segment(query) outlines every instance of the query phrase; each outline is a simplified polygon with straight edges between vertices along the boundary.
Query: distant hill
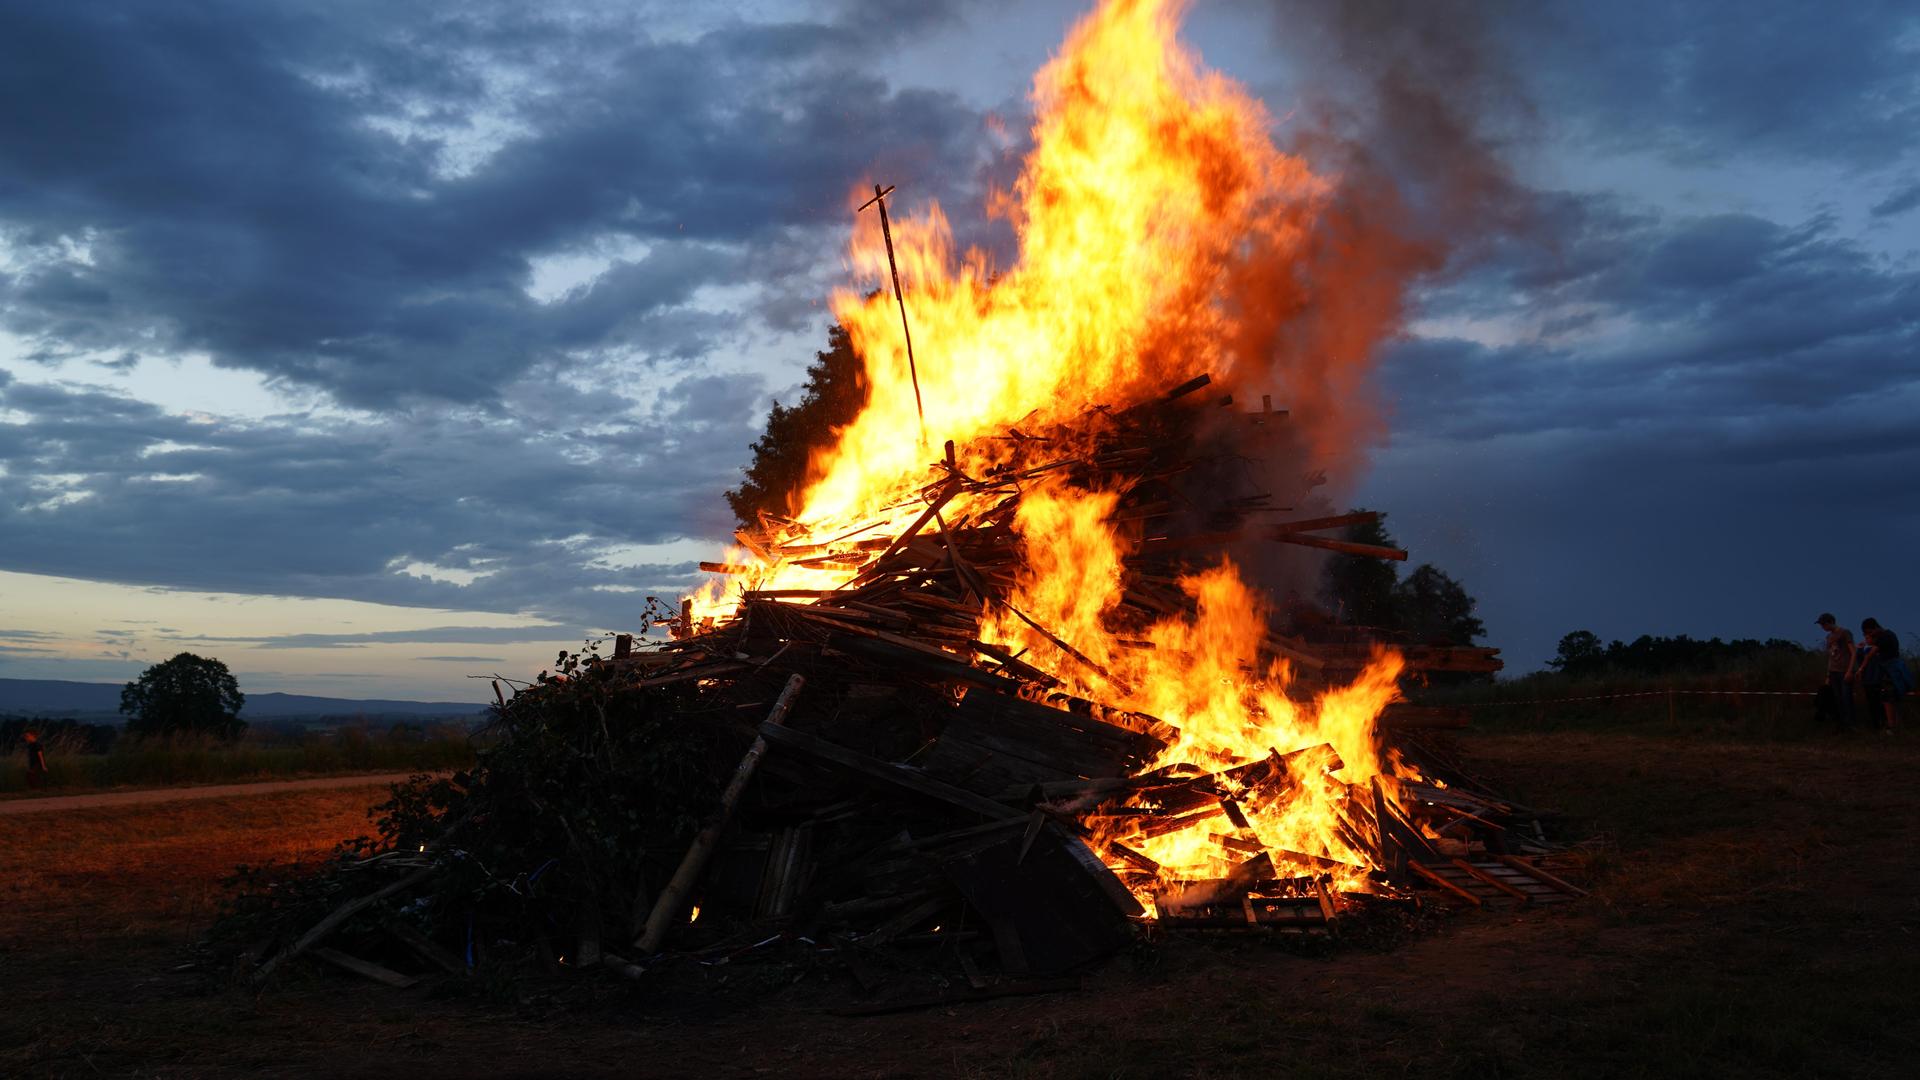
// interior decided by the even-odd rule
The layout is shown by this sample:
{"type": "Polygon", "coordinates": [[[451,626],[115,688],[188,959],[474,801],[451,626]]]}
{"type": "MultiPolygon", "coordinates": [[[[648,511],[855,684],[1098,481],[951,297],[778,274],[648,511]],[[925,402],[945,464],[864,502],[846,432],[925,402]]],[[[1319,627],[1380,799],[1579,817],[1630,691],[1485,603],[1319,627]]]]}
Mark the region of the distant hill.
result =
{"type": "MultiPolygon", "coordinates": [[[[349,717],[359,715],[375,716],[468,717],[485,711],[484,703],[427,702],[378,699],[346,699],[270,692],[246,693],[241,718],[259,720],[304,717],[349,717]]],[[[22,714],[90,716],[117,715],[123,684],[0,678],[0,714],[22,714]]]]}

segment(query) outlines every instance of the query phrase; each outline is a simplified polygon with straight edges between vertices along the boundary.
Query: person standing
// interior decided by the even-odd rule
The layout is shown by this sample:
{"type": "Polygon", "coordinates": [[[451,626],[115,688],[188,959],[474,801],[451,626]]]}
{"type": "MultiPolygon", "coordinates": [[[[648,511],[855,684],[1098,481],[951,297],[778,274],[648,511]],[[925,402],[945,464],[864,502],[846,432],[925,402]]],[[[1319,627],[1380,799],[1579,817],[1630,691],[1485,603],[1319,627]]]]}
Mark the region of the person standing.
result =
{"type": "Polygon", "coordinates": [[[1827,680],[1831,702],[1839,727],[1844,730],[1851,727],[1854,717],[1853,698],[1849,675],[1855,660],[1854,638],[1849,630],[1838,623],[1833,613],[1822,613],[1816,623],[1826,631],[1825,645],[1827,661],[1827,680]]]}
{"type": "Polygon", "coordinates": [[[29,788],[37,789],[45,786],[47,782],[48,769],[43,748],[39,740],[37,732],[29,731],[24,734],[24,741],[27,757],[27,784],[29,788]]]}
{"type": "Polygon", "coordinates": [[[1869,719],[1878,725],[1883,734],[1891,735],[1896,726],[1899,699],[1912,688],[1912,679],[1900,657],[1900,647],[1897,635],[1882,626],[1873,618],[1866,618],[1861,625],[1862,635],[1859,660],[1852,675],[1861,683],[1869,719]]]}

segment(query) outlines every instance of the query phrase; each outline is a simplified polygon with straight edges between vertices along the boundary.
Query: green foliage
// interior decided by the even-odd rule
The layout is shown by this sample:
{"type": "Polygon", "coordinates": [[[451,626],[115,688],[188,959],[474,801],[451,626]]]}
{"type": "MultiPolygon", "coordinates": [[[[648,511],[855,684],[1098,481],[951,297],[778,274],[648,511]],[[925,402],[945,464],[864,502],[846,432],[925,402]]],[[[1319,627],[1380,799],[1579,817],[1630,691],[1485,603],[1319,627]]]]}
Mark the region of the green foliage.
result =
{"type": "Polygon", "coordinates": [[[844,328],[835,325],[828,328],[828,345],[808,368],[801,400],[791,408],[774,401],[764,434],[751,446],[753,456],[740,485],[724,494],[742,527],[756,526],[758,512],[784,516],[791,512],[790,500],[800,492],[809,479],[811,453],[830,444],[833,432],[851,422],[868,401],[868,388],[863,367],[844,328]]]}
{"type": "Polygon", "coordinates": [[[344,941],[362,934],[369,956],[382,948],[377,920],[401,916],[457,953],[472,945],[483,973],[503,974],[523,965],[550,962],[592,924],[612,943],[627,931],[637,893],[655,894],[666,882],[749,739],[741,729],[700,708],[692,686],[635,688],[633,675],[600,665],[594,658],[563,654],[554,669],[495,709],[473,769],[448,776],[421,776],[394,788],[391,800],[376,808],[375,834],[343,845],[329,872],[318,875],[254,872],[240,882],[242,889],[217,937],[254,945],[263,931],[287,940],[337,897],[365,890],[368,868],[382,866],[385,856],[437,859],[444,865],[430,893],[400,912],[371,910],[340,933],[344,941]]]}
{"type": "Polygon", "coordinates": [[[104,754],[112,747],[119,732],[115,725],[89,723],[69,718],[13,717],[0,718],[0,756],[11,756],[18,753],[26,731],[36,732],[47,753],[57,752],[104,754]]]}
{"type": "MultiPolygon", "coordinates": [[[[1325,575],[1339,620],[1352,625],[1391,628],[1395,625],[1395,587],[1397,583],[1397,569],[1391,562],[1362,556],[1337,554],[1328,560],[1325,575]]],[[[1383,513],[1379,520],[1348,526],[1342,538],[1351,542],[1395,548],[1398,544],[1385,529],[1383,513]]]]}
{"type": "MultiPolygon", "coordinates": [[[[348,773],[454,769],[472,764],[475,754],[466,726],[450,724],[398,736],[351,727],[337,731],[274,735],[258,728],[233,741],[202,734],[179,734],[113,741],[105,753],[89,749],[85,739],[72,733],[43,737],[49,769],[48,787],[64,793],[120,787],[159,787],[192,784],[227,783],[348,773]]],[[[25,758],[16,752],[0,762],[0,794],[26,789],[25,758]]]]}
{"type": "Polygon", "coordinates": [[[183,652],[170,659],[147,669],[138,680],[123,687],[120,712],[128,716],[127,731],[132,735],[142,736],[193,733],[229,740],[237,738],[247,725],[238,716],[245,700],[228,668],[220,661],[183,652]]]}
{"type": "MultiPolygon", "coordinates": [[[[1341,622],[1386,630],[1422,643],[1470,645],[1486,634],[1483,622],[1473,614],[1478,603],[1458,581],[1431,564],[1422,564],[1402,580],[1393,562],[1362,556],[1336,554],[1327,562],[1325,581],[1341,622]]],[[[1351,542],[1384,547],[1399,546],[1385,528],[1385,513],[1378,520],[1349,526],[1342,537],[1351,542]]]]}
{"type": "Polygon", "coordinates": [[[1587,630],[1578,630],[1565,635],[1558,644],[1556,657],[1548,662],[1548,666],[1557,671],[1571,673],[1593,669],[1604,663],[1605,649],[1597,635],[1587,630]]]}
{"type": "Polygon", "coordinates": [[[1392,609],[1395,628],[1422,642],[1470,645],[1485,632],[1483,622],[1473,615],[1477,603],[1456,580],[1429,564],[1423,564],[1394,587],[1392,609]]]}
{"type": "Polygon", "coordinates": [[[1567,676],[1588,677],[1616,674],[1647,676],[1706,673],[1764,659],[1771,653],[1798,659],[1809,651],[1799,643],[1783,639],[1696,640],[1687,635],[1661,636],[1642,635],[1630,643],[1614,640],[1602,648],[1599,638],[1590,631],[1578,630],[1562,637],[1557,654],[1547,666],[1567,676]]]}

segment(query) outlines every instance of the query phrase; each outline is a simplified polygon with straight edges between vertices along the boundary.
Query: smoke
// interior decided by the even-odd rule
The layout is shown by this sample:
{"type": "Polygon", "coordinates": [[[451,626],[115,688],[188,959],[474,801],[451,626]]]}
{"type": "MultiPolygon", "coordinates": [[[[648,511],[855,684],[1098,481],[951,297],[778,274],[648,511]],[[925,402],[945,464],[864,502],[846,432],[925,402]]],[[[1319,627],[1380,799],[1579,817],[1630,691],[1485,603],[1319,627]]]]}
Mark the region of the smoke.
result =
{"type": "Polygon", "coordinates": [[[1241,295],[1268,299],[1249,303],[1242,327],[1249,348],[1266,347],[1271,358],[1268,373],[1291,407],[1315,468],[1325,470],[1338,490],[1356,485],[1369,449],[1385,438],[1384,414],[1370,381],[1381,348],[1403,331],[1417,288],[1457,273],[1529,223],[1531,195],[1515,178],[1508,156],[1532,125],[1532,111],[1493,31],[1507,5],[1499,0],[1280,0],[1271,3],[1276,37],[1293,71],[1293,113],[1283,129],[1288,150],[1304,157],[1335,186],[1314,223],[1308,247],[1283,280],[1248,280],[1241,295]]]}
{"type": "MultiPolygon", "coordinates": [[[[1510,157],[1532,129],[1533,113],[1496,34],[1507,0],[1265,0],[1292,77],[1291,99],[1274,103],[1291,111],[1281,128],[1285,149],[1304,158],[1333,188],[1312,217],[1307,243],[1284,259],[1248,258],[1232,288],[1238,356],[1265,358],[1240,370],[1233,390],[1245,402],[1269,391],[1291,414],[1287,437],[1249,440],[1245,423],[1222,433],[1243,459],[1261,463],[1260,486],[1304,516],[1338,512],[1361,480],[1370,452],[1387,437],[1386,411],[1372,382],[1379,356],[1404,330],[1420,288],[1451,279],[1530,226],[1533,196],[1515,177],[1510,157]]],[[[1324,556],[1281,545],[1238,546],[1241,564],[1274,595],[1314,595],[1324,556]]]]}

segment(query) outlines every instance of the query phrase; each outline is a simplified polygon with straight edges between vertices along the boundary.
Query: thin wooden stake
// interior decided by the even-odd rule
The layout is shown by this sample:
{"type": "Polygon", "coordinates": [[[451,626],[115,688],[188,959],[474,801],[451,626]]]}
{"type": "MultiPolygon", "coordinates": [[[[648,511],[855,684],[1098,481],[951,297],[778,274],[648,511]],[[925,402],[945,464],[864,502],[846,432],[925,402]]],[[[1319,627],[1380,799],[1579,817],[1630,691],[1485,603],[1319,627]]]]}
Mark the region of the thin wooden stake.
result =
{"type": "Polygon", "coordinates": [[[893,286],[900,313],[911,378],[915,394],[922,446],[926,445],[927,439],[924,411],[908,321],[891,236],[885,198],[896,189],[892,184],[884,188],[876,183],[874,197],[857,209],[856,213],[871,205],[878,208],[893,286]]]}
{"type": "MultiPolygon", "coordinates": [[[[650,955],[657,951],[705,867],[768,747],[767,739],[758,736],[744,756],[724,793],[717,815],[695,838],[673,877],[653,907],[634,945],[642,954],[650,955]]],[[[764,724],[778,726],[783,723],[805,681],[805,677],[797,673],[791,676],[764,724]]]]}

